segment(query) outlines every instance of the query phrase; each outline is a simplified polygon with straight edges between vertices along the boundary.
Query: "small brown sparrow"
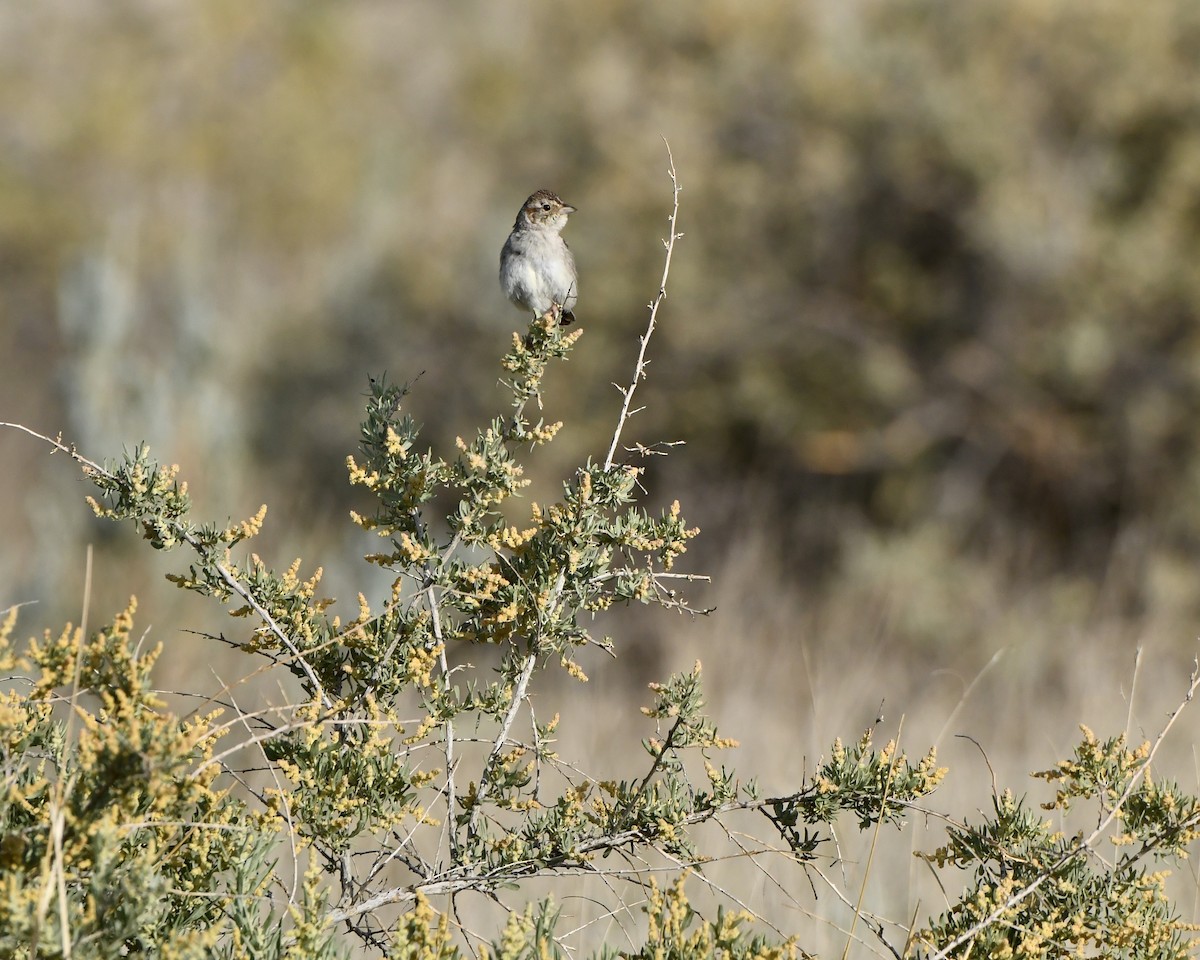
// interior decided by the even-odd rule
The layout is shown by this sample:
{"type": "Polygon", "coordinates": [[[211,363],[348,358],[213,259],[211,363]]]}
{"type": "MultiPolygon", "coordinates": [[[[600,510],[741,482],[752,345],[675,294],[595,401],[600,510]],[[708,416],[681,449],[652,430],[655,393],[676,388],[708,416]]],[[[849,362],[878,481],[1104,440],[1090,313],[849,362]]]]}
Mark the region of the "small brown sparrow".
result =
{"type": "Polygon", "coordinates": [[[569,217],[576,209],[548,190],[538,190],[524,202],[501,252],[499,278],[504,293],[514,304],[539,316],[556,309],[560,312],[560,322],[565,325],[575,320],[573,309],[577,299],[577,272],[573,256],[560,234],[569,217]]]}

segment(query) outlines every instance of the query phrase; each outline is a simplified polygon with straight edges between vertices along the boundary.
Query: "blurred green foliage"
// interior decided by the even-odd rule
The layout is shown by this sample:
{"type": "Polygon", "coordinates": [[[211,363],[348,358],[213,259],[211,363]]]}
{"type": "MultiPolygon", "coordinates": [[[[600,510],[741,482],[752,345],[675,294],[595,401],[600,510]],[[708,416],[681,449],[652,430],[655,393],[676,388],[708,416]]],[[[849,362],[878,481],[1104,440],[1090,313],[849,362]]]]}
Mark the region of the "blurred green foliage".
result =
{"type": "MultiPolygon", "coordinates": [[[[863,530],[940,542],[946,570],[974,559],[1015,578],[1109,574],[1106,604],[1126,614],[1163,600],[1197,610],[1177,571],[1196,558],[1200,527],[1194,483],[1200,471],[1200,347],[1196,310],[1200,288],[1200,8],[1185,0],[1143,4],[1046,0],[629,3],[564,8],[547,0],[407,4],[118,2],[7,4],[0,12],[0,405],[6,417],[65,434],[89,451],[148,441],[168,459],[227,464],[195,482],[216,512],[243,513],[265,497],[306,521],[319,502],[343,516],[356,502],[339,481],[344,445],[367,375],[428,373],[419,418],[449,436],[493,403],[444,372],[480,370],[520,322],[494,281],[497,253],[517,204],[533,187],[550,186],[580,208],[567,233],[581,266],[582,340],[565,417],[592,425],[565,438],[548,472],[596,449],[659,266],[656,238],[666,232],[660,133],[672,142],[684,187],[681,244],[638,439],[687,439],[688,453],[665,469],[665,486],[693,485],[710,504],[751,497],[800,573],[863,571],[871,562],[846,551],[863,530]],[[294,512],[254,479],[281,477],[294,512]]],[[[46,505],[5,488],[4,525],[15,532],[0,572],[16,598],[45,595],[54,564],[23,559],[95,531],[67,518],[45,544],[29,517],[46,505]]],[[[308,538],[345,539],[346,526],[304,530],[308,538]]],[[[37,479],[25,466],[5,479],[23,492],[37,479]]]]}

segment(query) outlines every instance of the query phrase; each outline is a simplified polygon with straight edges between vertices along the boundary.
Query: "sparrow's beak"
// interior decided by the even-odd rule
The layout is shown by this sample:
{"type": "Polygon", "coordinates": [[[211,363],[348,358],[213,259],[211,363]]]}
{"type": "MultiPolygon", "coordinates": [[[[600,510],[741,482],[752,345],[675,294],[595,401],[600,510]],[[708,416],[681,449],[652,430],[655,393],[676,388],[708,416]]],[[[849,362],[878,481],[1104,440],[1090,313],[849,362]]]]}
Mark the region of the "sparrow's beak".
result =
{"type": "Polygon", "coordinates": [[[575,212],[577,208],[569,204],[564,204],[563,211],[567,214],[571,214],[575,212]]]}

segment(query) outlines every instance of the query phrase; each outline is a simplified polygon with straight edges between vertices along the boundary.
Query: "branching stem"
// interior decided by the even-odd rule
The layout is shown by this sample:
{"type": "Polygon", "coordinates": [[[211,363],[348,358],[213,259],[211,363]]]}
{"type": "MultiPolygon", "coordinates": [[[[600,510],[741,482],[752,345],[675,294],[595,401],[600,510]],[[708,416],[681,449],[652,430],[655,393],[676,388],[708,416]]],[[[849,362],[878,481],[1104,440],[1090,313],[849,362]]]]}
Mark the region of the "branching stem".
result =
{"type": "MultiPolygon", "coordinates": [[[[332,709],[333,701],[327,694],[315,672],[292,640],[246,586],[233,575],[224,564],[214,561],[213,567],[227,587],[249,605],[271,632],[289,651],[299,664],[326,709],[332,709]]],[[[15,428],[50,444],[56,449],[65,453],[91,473],[111,481],[116,479],[111,473],[62,442],[17,423],[0,422],[0,427],[15,428]]],[[[172,524],[175,534],[202,556],[209,548],[185,528],[177,524],[172,524]]]]}

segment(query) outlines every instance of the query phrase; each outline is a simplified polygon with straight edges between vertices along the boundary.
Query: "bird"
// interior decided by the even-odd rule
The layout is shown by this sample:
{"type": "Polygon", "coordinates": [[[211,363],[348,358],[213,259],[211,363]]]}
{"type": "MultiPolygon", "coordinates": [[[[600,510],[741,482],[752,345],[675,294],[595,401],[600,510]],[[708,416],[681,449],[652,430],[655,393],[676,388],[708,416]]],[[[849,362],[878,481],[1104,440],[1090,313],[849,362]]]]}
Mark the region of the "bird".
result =
{"type": "Polygon", "coordinates": [[[576,264],[568,245],[560,235],[570,214],[576,212],[576,208],[560,199],[553,191],[543,189],[535,192],[523,203],[501,252],[499,275],[500,284],[507,298],[519,307],[539,316],[557,310],[562,326],[575,321],[574,309],[578,293],[576,264]]]}

